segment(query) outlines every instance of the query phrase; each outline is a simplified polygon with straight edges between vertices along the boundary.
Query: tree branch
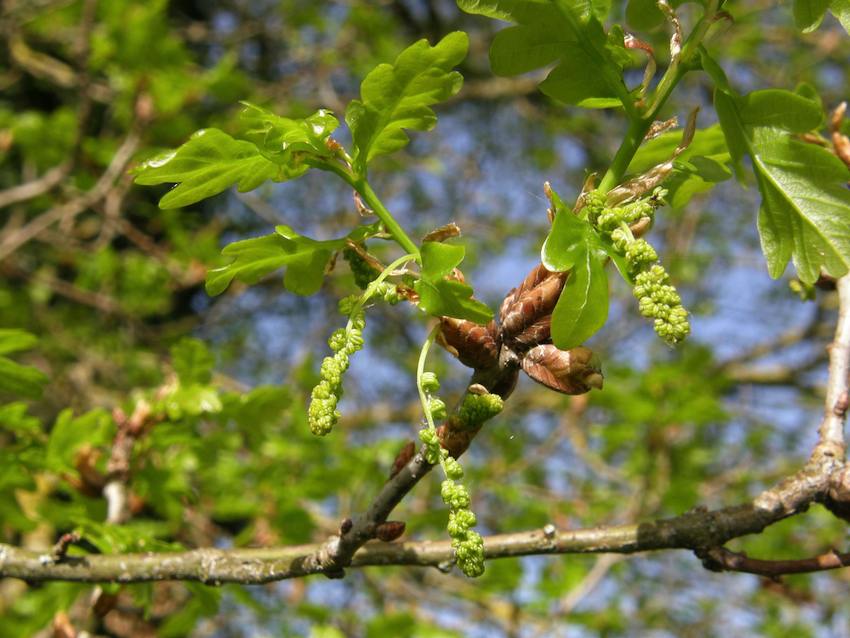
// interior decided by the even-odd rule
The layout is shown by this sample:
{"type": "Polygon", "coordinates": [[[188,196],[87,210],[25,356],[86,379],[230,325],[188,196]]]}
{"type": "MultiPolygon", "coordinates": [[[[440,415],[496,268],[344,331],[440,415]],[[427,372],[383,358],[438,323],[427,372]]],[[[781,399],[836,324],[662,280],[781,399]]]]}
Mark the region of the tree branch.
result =
{"type": "MultiPolygon", "coordinates": [[[[806,474],[805,470],[761,495],[753,503],[709,511],[697,509],[677,517],[641,523],[585,529],[559,531],[552,524],[538,530],[484,537],[484,552],[487,559],[549,554],[606,553],[626,554],[671,549],[701,550],[718,547],[732,538],[761,531],[769,525],[802,510],[827,488],[828,481],[806,474]]],[[[223,550],[208,548],[182,552],[76,556],[67,556],[60,562],[45,561],[40,553],[0,544],[0,577],[13,577],[31,581],[60,580],[83,582],[140,582],[164,580],[187,580],[213,584],[229,583],[258,584],[322,573],[335,573],[336,565],[324,565],[315,558],[327,549],[327,543],[289,547],[223,550]]],[[[394,543],[368,542],[355,551],[348,567],[404,565],[449,569],[455,557],[449,540],[394,543]]],[[[387,489],[382,509],[378,498],[367,513],[384,509],[403,496],[396,493],[392,499],[387,489]]],[[[418,465],[414,460],[402,472],[418,465]]]]}
{"type": "Polygon", "coordinates": [[[834,340],[829,349],[829,372],[826,393],[824,418],[819,429],[820,440],[815,452],[843,458],[845,453],[844,426],[848,405],[848,393],[850,389],[850,274],[839,279],[836,283],[839,296],[839,313],[834,340]]]}
{"type": "Polygon", "coordinates": [[[705,567],[713,571],[732,571],[749,573],[774,578],[784,575],[816,572],[830,570],[850,566],[850,553],[841,554],[833,551],[814,557],[804,559],[784,560],[765,560],[750,558],[746,554],[733,552],[725,548],[713,548],[700,556],[705,567]]]}

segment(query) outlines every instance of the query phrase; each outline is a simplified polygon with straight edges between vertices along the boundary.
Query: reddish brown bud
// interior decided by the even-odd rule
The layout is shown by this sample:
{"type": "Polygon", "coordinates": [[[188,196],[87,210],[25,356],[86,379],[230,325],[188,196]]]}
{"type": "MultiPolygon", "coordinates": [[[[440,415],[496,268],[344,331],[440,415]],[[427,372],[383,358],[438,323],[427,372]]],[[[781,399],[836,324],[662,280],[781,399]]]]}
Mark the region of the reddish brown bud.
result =
{"type": "Polygon", "coordinates": [[[469,446],[477,430],[472,431],[463,429],[457,422],[456,417],[451,417],[446,424],[437,428],[437,431],[441,446],[449,451],[449,454],[454,458],[458,458],[469,446]]]}
{"type": "Polygon", "coordinates": [[[454,222],[450,222],[431,231],[424,236],[422,241],[424,242],[429,241],[442,242],[450,238],[461,236],[461,231],[458,225],[454,222]]]}
{"type": "Polygon", "coordinates": [[[72,476],[65,476],[66,480],[76,489],[83,494],[92,497],[99,497],[106,483],[106,479],[100,471],[96,468],[96,464],[101,455],[99,451],[87,446],[83,446],[77,453],[75,457],[75,467],[79,474],[79,478],[72,476]]]}
{"type": "Polygon", "coordinates": [[[385,542],[390,542],[396,540],[404,533],[406,525],[404,521],[386,521],[386,522],[379,524],[376,529],[376,538],[385,542]]]}
{"type": "Polygon", "coordinates": [[[552,273],[541,264],[532,270],[520,286],[509,293],[502,304],[500,312],[501,336],[506,342],[513,341],[528,346],[549,338],[549,319],[567,278],[567,273],[552,273]]]}
{"type": "Polygon", "coordinates": [[[408,441],[398,453],[393,463],[390,474],[390,478],[392,478],[398,474],[409,462],[413,457],[416,450],[415,443],[412,441],[408,441]]]}
{"type": "Polygon", "coordinates": [[[459,359],[464,365],[476,369],[485,369],[498,365],[499,345],[496,336],[496,328],[495,323],[491,321],[486,327],[469,321],[446,317],[442,317],[441,322],[441,333],[439,341],[448,351],[459,359]]]}
{"type": "Polygon", "coordinates": [[[72,624],[68,616],[65,612],[61,611],[55,614],[52,625],[52,638],[76,638],[78,634],[72,624]]]}
{"type": "Polygon", "coordinates": [[[551,344],[535,346],[525,354],[521,362],[523,370],[534,380],[554,390],[570,395],[583,394],[593,388],[601,388],[603,379],[598,361],[590,349],[581,346],[567,351],[560,350],[551,344]]]}

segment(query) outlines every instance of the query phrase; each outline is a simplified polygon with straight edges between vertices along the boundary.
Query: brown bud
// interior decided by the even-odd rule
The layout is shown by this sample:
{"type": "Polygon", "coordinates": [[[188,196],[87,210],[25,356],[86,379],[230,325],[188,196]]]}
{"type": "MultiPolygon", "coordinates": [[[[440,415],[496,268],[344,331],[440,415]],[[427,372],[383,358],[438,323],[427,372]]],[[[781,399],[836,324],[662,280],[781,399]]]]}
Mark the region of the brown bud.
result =
{"type": "Polygon", "coordinates": [[[497,365],[500,345],[497,341],[495,323],[491,321],[486,327],[469,321],[446,317],[441,317],[441,333],[439,341],[449,352],[457,357],[464,365],[476,369],[485,369],[497,365]]]}
{"type": "Polygon", "coordinates": [[[629,228],[635,238],[639,238],[646,234],[650,229],[652,224],[652,220],[648,217],[642,217],[634,223],[629,226],[629,228]]]}
{"type": "Polygon", "coordinates": [[[72,624],[68,616],[65,612],[61,611],[55,614],[52,625],[52,634],[53,638],[76,638],[78,634],[72,624]]]}
{"type": "Polygon", "coordinates": [[[398,474],[408,463],[414,456],[416,449],[414,441],[408,441],[397,455],[393,463],[390,474],[390,478],[392,478],[398,474]]]}
{"type": "Polygon", "coordinates": [[[75,467],[79,474],[79,478],[71,476],[66,476],[66,480],[76,489],[83,494],[92,497],[99,497],[106,483],[106,479],[100,471],[96,468],[96,464],[101,455],[99,451],[88,446],[84,446],[77,453],[75,457],[75,467]]]}
{"type": "Polygon", "coordinates": [[[115,594],[106,593],[101,590],[93,605],[93,610],[97,616],[102,617],[114,609],[118,601],[118,596],[115,594]]]}
{"type": "Polygon", "coordinates": [[[591,388],[601,388],[603,380],[598,359],[588,348],[580,346],[567,351],[560,350],[551,344],[535,346],[525,354],[521,362],[523,370],[534,380],[556,391],[571,395],[587,393],[591,388]]]}
{"type": "Polygon", "coordinates": [[[376,529],[376,538],[385,542],[390,542],[396,540],[404,533],[406,525],[404,521],[386,521],[386,522],[379,524],[376,529]]]}
{"type": "Polygon", "coordinates": [[[454,458],[458,458],[469,446],[477,430],[472,431],[463,429],[457,421],[456,417],[451,417],[444,425],[437,428],[437,433],[442,447],[448,450],[450,455],[454,458]]]}
{"type": "Polygon", "coordinates": [[[352,519],[347,517],[341,521],[339,531],[340,535],[344,535],[348,533],[353,528],[353,523],[352,519]]]}
{"type": "Polygon", "coordinates": [[[429,241],[442,242],[450,238],[461,236],[461,231],[458,225],[454,222],[450,222],[431,231],[424,236],[422,241],[424,242],[429,241]]]}
{"type": "Polygon", "coordinates": [[[567,273],[552,273],[541,264],[532,270],[519,287],[513,290],[504,299],[500,311],[501,336],[505,342],[514,342],[528,346],[533,345],[549,338],[549,318],[556,304],[567,277],[567,273]]]}

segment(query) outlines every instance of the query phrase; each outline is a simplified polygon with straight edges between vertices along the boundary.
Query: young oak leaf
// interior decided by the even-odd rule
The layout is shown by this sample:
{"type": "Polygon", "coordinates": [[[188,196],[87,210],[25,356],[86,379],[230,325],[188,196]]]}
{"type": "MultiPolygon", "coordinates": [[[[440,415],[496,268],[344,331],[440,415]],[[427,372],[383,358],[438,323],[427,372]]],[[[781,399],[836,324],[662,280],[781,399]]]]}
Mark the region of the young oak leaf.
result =
{"type": "Polygon", "coordinates": [[[541,92],[563,102],[591,108],[605,108],[619,106],[631,99],[622,78],[623,64],[630,59],[624,47],[621,31],[618,43],[616,37],[608,38],[599,20],[606,16],[611,2],[584,0],[458,0],[459,7],[464,11],[516,23],[498,32],[491,46],[490,59],[493,72],[498,75],[514,76],[554,64],[554,68],[540,85],[541,92]]]}
{"type": "Polygon", "coordinates": [[[192,204],[222,192],[235,184],[240,192],[251,191],[268,180],[280,182],[298,177],[310,169],[309,158],[316,158],[326,162],[332,154],[325,143],[339,122],[329,111],[320,110],[305,119],[297,120],[280,117],[261,107],[245,102],[246,109],[241,117],[248,127],[244,134],[250,141],[236,139],[218,129],[204,129],[197,132],[182,146],[148,160],[135,170],[137,184],[152,185],[172,182],[178,184],[159,201],[160,208],[176,208],[192,204]]]}
{"type": "Polygon", "coordinates": [[[220,294],[236,279],[251,285],[270,273],[286,266],[284,285],[290,291],[300,295],[313,295],[321,286],[327,265],[333,253],[344,248],[348,239],[357,242],[377,233],[379,229],[379,223],[366,226],[360,226],[344,238],[320,241],[299,235],[286,225],[277,226],[275,234],[234,242],[223,248],[222,255],[235,258],[230,264],[207,272],[206,291],[213,296],[220,294]]]}
{"type": "Polygon", "coordinates": [[[463,76],[451,69],[464,59],[468,46],[468,36],[462,32],[452,32],[431,48],[424,38],[404,50],[397,58],[394,64],[381,64],[370,72],[361,84],[361,99],[352,101],[346,110],[345,119],[351,129],[354,143],[354,169],[361,175],[365,174],[366,165],[376,156],[394,152],[404,147],[410,141],[404,129],[427,131],[436,125],[436,116],[430,106],[445,100],[459,91],[463,76]]]}
{"type": "Polygon", "coordinates": [[[552,314],[551,331],[553,342],[559,349],[566,350],[582,344],[600,329],[608,318],[608,287],[605,263],[607,257],[611,257],[625,279],[629,281],[628,269],[622,258],[610,243],[603,240],[594,230],[591,224],[575,215],[565,205],[562,199],[553,191],[552,196],[556,209],[553,225],[541,251],[541,261],[547,269],[557,272],[571,271],[552,314]]]}
{"type": "Polygon", "coordinates": [[[552,315],[551,332],[554,345],[561,350],[568,350],[582,344],[600,329],[606,322],[609,308],[607,275],[605,269],[605,256],[588,247],[581,253],[573,266],[569,277],[552,315]]]}
{"type": "Polygon", "coordinates": [[[220,193],[235,184],[240,192],[253,190],[269,179],[282,179],[282,168],[262,155],[256,145],[250,142],[236,139],[216,128],[199,130],[184,144],[178,148],[150,159],[137,168],[135,182],[142,185],[154,185],[164,183],[178,184],[160,200],[159,206],[164,209],[186,206],[220,193]]]}
{"type": "Polygon", "coordinates": [[[493,313],[487,305],[472,298],[473,288],[457,280],[444,279],[463,259],[465,252],[464,246],[427,241],[421,246],[422,265],[421,278],[413,285],[419,296],[419,306],[428,313],[437,317],[444,316],[467,320],[484,325],[492,319],[493,313]]]}
{"type": "Polygon", "coordinates": [[[290,178],[295,177],[306,171],[309,167],[301,161],[299,154],[329,159],[332,153],[326,145],[327,139],[339,125],[338,119],[329,111],[322,108],[306,118],[298,120],[281,117],[268,110],[248,102],[242,101],[245,108],[241,115],[242,120],[246,125],[245,137],[254,142],[264,155],[268,158],[292,171],[290,178]]]}
{"type": "Polygon", "coordinates": [[[850,192],[844,186],[850,178],[848,168],[828,149],[798,141],[792,134],[806,133],[822,125],[823,114],[818,103],[800,94],[777,90],[756,91],[746,96],[736,94],[717,65],[703,51],[703,66],[715,81],[715,105],[737,175],[742,176],[742,155],[749,155],[762,198],[758,221],[761,243],[771,277],[777,278],[783,274],[789,260],[793,261],[800,279],[810,285],[817,280],[822,270],[835,277],[843,276],[850,268],[850,192]]]}
{"type": "MultiPolygon", "coordinates": [[[[41,393],[43,385],[49,381],[48,377],[37,368],[20,364],[5,356],[0,356],[0,393],[29,398],[37,398],[41,393]]],[[[8,354],[31,349],[38,341],[34,335],[23,330],[11,329],[0,329],[0,355],[8,354]]]]}

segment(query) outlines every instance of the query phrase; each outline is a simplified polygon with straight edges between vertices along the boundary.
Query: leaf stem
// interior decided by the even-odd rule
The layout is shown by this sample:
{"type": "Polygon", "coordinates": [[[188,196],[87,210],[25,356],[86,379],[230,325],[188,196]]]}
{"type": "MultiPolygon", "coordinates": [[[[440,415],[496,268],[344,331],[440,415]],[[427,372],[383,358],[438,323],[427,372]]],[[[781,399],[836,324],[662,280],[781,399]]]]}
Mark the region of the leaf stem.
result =
{"type": "Polygon", "coordinates": [[[334,173],[353,188],[361,197],[365,203],[381,221],[394,240],[408,253],[412,254],[417,262],[421,261],[419,249],[381,201],[364,176],[356,176],[349,167],[335,161],[322,161],[311,164],[317,168],[334,173]]]}
{"type": "Polygon", "coordinates": [[[352,318],[357,316],[362,308],[370,299],[383,281],[388,277],[396,270],[408,262],[416,260],[419,254],[406,254],[389,264],[378,276],[378,277],[369,284],[363,294],[354,305],[349,316],[349,320],[345,329],[350,332],[353,327],[353,323],[352,318]]]}
{"type": "MultiPolygon", "coordinates": [[[[416,382],[421,403],[429,431],[436,433],[436,428],[431,411],[428,394],[423,387],[422,383],[422,379],[424,372],[425,364],[429,350],[440,330],[440,325],[438,322],[430,332],[421,349],[417,365],[416,382]]],[[[445,476],[447,476],[445,460],[441,454],[439,460],[445,476]]]]}
{"type": "Polygon", "coordinates": [[[420,261],[420,256],[418,247],[411,239],[385,206],[378,197],[367,180],[363,178],[352,180],[352,185],[363,199],[363,200],[382,222],[386,229],[397,243],[407,252],[415,256],[416,262],[420,261]]]}
{"type": "Polygon", "coordinates": [[[710,0],[703,16],[687,38],[679,56],[673,59],[656,87],[649,107],[643,117],[631,118],[628,130],[610,166],[599,184],[599,190],[606,193],[621,182],[633,158],[644,139],[646,134],[674,89],[689,70],[691,70],[692,58],[696,53],[718,9],[718,0],[710,0]]]}

